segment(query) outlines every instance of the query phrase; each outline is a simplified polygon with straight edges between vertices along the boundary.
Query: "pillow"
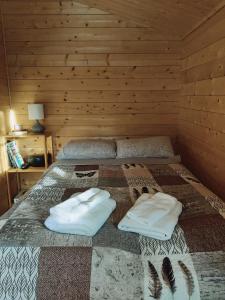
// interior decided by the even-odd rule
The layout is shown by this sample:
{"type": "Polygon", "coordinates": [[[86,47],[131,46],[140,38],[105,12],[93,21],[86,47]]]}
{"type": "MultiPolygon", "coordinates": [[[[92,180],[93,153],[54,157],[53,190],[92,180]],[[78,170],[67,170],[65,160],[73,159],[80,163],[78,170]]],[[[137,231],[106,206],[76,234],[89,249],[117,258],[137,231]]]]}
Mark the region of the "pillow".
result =
{"type": "Polygon", "coordinates": [[[102,140],[96,140],[92,139],[94,140],[72,140],[67,143],[59,152],[56,158],[59,160],[66,159],[88,159],[109,158],[115,158],[116,156],[116,146],[114,141],[102,140]]]}
{"type": "Polygon", "coordinates": [[[117,158],[138,157],[172,157],[175,155],[173,149],[171,142],[169,137],[165,136],[155,136],[153,137],[143,138],[133,139],[129,139],[117,140],[117,158]]]}

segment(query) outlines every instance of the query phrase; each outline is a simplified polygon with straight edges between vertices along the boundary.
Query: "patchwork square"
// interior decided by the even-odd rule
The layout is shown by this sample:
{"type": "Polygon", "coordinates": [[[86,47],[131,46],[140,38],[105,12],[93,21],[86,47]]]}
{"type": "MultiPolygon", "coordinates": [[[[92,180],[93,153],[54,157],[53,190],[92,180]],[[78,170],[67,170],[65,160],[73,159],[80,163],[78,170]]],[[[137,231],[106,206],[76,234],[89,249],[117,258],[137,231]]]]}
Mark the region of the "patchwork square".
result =
{"type": "Polygon", "coordinates": [[[160,186],[167,185],[180,185],[178,184],[182,185],[185,184],[186,186],[187,182],[186,182],[179,176],[163,175],[165,176],[156,176],[154,177],[156,181],[160,186]]]}
{"type": "Polygon", "coordinates": [[[0,232],[1,237],[0,242],[0,246],[30,246],[34,247],[38,246],[42,247],[55,246],[76,246],[89,247],[92,245],[92,241],[91,237],[76,235],[67,234],[63,234],[51,231],[46,228],[42,222],[36,220],[22,219],[10,219],[3,227],[0,232]]]}
{"type": "Polygon", "coordinates": [[[56,300],[60,300],[64,299],[69,300],[74,300],[89,299],[90,287],[91,265],[92,248],[84,248],[76,247],[76,249],[69,247],[46,247],[41,249],[39,268],[39,274],[37,286],[37,296],[39,300],[48,300],[52,299],[56,300]]]}
{"type": "Polygon", "coordinates": [[[97,170],[99,169],[99,165],[77,165],[74,167],[74,171],[90,171],[97,170]]]}
{"type": "Polygon", "coordinates": [[[98,183],[99,187],[127,187],[128,185],[128,184],[120,166],[101,166],[99,170],[99,181],[98,183]]]}
{"type": "Polygon", "coordinates": [[[153,164],[155,165],[146,165],[146,166],[150,172],[154,177],[161,176],[177,176],[177,172],[172,168],[168,165],[165,164],[161,165],[153,164]]]}
{"type": "Polygon", "coordinates": [[[64,193],[61,198],[61,201],[64,201],[71,197],[73,194],[77,193],[81,193],[87,190],[86,188],[68,188],[64,190],[64,193]]]}
{"type": "Polygon", "coordinates": [[[104,247],[93,247],[92,262],[91,285],[90,298],[93,300],[107,299],[110,300],[133,299],[143,300],[143,284],[142,280],[143,276],[143,269],[140,256],[129,252],[123,251],[116,249],[104,247]]]}
{"type": "Polygon", "coordinates": [[[38,275],[38,265],[40,252],[40,248],[26,247],[0,247],[0,270],[1,268],[0,277],[0,299],[23,299],[36,300],[36,286],[38,275]]]}
{"type": "Polygon", "coordinates": [[[116,208],[113,212],[110,218],[111,223],[115,225],[117,225],[125,215],[129,209],[133,206],[133,202],[132,204],[131,199],[130,193],[128,188],[121,187],[117,188],[115,188],[107,187],[106,190],[110,193],[112,200],[113,198],[116,202],[116,208]]]}
{"type": "Polygon", "coordinates": [[[170,240],[164,241],[163,241],[140,235],[139,240],[141,248],[141,252],[143,256],[161,255],[168,256],[166,255],[177,254],[184,254],[189,252],[189,250],[185,240],[184,233],[182,229],[177,225],[174,230],[174,231],[170,240]]]}
{"type": "Polygon", "coordinates": [[[92,240],[93,246],[95,246],[110,247],[119,249],[129,251],[132,253],[140,254],[140,247],[139,238],[138,234],[126,232],[120,231],[122,230],[117,229],[117,227],[107,222],[93,238],[92,240]]]}
{"type": "Polygon", "coordinates": [[[225,251],[225,241],[224,237],[225,227],[225,220],[218,214],[216,215],[203,215],[186,219],[181,219],[179,223],[185,233],[185,237],[189,248],[190,248],[190,252],[196,252],[219,251],[225,251]]]}
{"type": "Polygon", "coordinates": [[[217,252],[207,252],[191,253],[191,256],[198,279],[200,289],[200,293],[201,299],[208,300],[216,299],[217,300],[224,299],[225,291],[225,251],[219,251],[217,252]]]}
{"type": "Polygon", "coordinates": [[[214,214],[214,215],[218,214],[218,213],[202,195],[190,185],[174,185],[172,186],[163,186],[163,191],[175,197],[183,204],[183,208],[182,213],[179,219],[191,218],[191,217],[203,215],[214,214]]]}
{"type": "Polygon", "coordinates": [[[44,189],[41,185],[36,185],[34,189],[32,190],[31,191],[15,210],[11,215],[10,218],[17,219],[25,219],[44,220],[48,217],[50,208],[60,203],[65,192],[65,189],[59,188],[49,188],[45,187],[44,189]]]}

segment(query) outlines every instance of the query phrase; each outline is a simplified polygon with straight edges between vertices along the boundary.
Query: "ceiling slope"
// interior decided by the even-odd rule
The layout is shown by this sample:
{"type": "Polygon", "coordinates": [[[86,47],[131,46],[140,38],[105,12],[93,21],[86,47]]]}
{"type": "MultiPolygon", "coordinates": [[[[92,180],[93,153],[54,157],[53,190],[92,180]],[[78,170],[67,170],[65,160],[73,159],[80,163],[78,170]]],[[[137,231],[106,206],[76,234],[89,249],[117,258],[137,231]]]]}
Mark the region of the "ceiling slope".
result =
{"type": "Polygon", "coordinates": [[[196,27],[203,21],[209,17],[211,13],[217,11],[225,2],[221,0],[145,0],[112,0],[114,1],[106,0],[79,0],[81,3],[110,12],[130,21],[132,21],[143,27],[148,27],[157,32],[166,38],[169,36],[175,39],[181,39],[196,27]]]}

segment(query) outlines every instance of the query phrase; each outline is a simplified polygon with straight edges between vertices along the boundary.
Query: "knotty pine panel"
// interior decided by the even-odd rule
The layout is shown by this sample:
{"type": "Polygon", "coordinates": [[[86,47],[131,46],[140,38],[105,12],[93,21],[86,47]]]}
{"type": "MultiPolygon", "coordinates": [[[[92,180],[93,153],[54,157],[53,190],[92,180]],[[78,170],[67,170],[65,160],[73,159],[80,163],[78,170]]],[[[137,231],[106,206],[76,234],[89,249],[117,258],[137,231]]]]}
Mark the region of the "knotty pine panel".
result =
{"type": "Polygon", "coordinates": [[[93,54],[87,53],[89,54],[72,54],[60,55],[56,54],[36,55],[35,54],[31,55],[27,54],[8,55],[8,63],[10,67],[17,66],[21,67],[28,66],[53,66],[51,67],[69,66],[73,67],[76,66],[116,66],[125,67],[130,66],[134,67],[141,66],[180,66],[180,61],[177,54],[116,54],[93,54]]]}
{"type": "Polygon", "coordinates": [[[157,79],[153,78],[149,79],[129,79],[131,78],[123,79],[88,79],[78,79],[56,80],[11,80],[11,87],[12,91],[46,91],[50,90],[55,91],[60,91],[66,89],[67,91],[82,90],[117,90],[133,90],[131,89],[140,90],[179,90],[180,86],[179,81],[175,79],[157,79]]]}
{"type": "Polygon", "coordinates": [[[181,60],[180,55],[181,42],[168,34],[166,39],[156,30],[151,27],[144,27],[130,20],[124,19],[107,12],[81,4],[75,1],[2,1],[3,17],[5,28],[7,55],[13,108],[16,112],[18,121],[26,128],[30,128],[32,124],[27,115],[27,103],[45,103],[45,118],[43,122],[47,130],[54,134],[54,139],[92,137],[164,135],[176,136],[178,109],[177,104],[179,100],[181,60]]]}
{"type": "MultiPolygon", "coordinates": [[[[159,113],[163,114],[172,113],[177,113],[178,111],[177,105],[175,101],[170,101],[164,102],[159,101],[157,102],[127,103],[87,103],[49,103],[45,105],[45,111],[47,116],[52,114],[59,115],[68,115],[72,114],[75,118],[77,114],[78,115],[86,115],[86,117],[91,116],[97,114],[109,115],[113,114],[117,114],[121,115],[121,119],[124,115],[133,113],[138,114],[146,113],[148,111],[152,113],[159,113]]],[[[19,114],[23,114],[27,113],[27,104],[19,103],[21,104],[14,104],[13,109],[19,114]]]]}
{"type": "Polygon", "coordinates": [[[87,41],[64,41],[63,43],[58,41],[38,41],[40,42],[32,41],[6,41],[7,49],[7,54],[37,54],[35,55],[42,54],[48,55],[50,53],[55,55],[58,54],[77,54],[90,53],[92,54],[97,53],[101,54],[108,53],[129,54],[127,53],[138,54],[177,54],[180,47],[181,41],[157,41],[153,40],[143,41],[139,40],[137,41],[129,40],[123,41],[119,40],[109,41],[105,42],[100,40],[96,41],[87,41]]]}
{"type": "Polygon", "coordinates": [[[95,91],[91,90],[79,91],[81,90],[73,91],[54,91],[48,90],[50,91],[23,91],[11,92],[13,104],[22,103],[33,103],[38,102],[46,104],[49,103],[79,103],[77,102],[85,103],[89,102],[93,103],[97,102],[104,103],[119,103],[123,102],[130,103],[154,102],[163,101],[173,101],[177,102],[180,98],[176,90],[174,91],[162,90],[164,91],[153,91],[145,90],[139,91],[135,90],[111,91],[113,90],[107,91],[99,90],[95,91]]]}
{"type": "Polygon", "coordinates": [[[7,83],[6,75],[5,60],[4,49],[2,29],[2,24],[0,19],[0,215],[4,212],[9,208],[8,197],[7,187],[6,174],[6,167],[5,154],[4,156],[5,151],[4,138],[3,140],[2,135],[4,135],[8,129],[8,118],[7,118],[9,114],[9,103],[7,83]]]}
{"type": "Polygon", "coordinates": [[[180,66],[157,66],[135,67],[122,67],[118,66],[114,67],[81,67],[77,66],[69,67],[58,67],[57,69],[54,67],[10,67],[10,75],[11,79],[45,79],[66,79],[68,80],[72,78],[98,78],[105,79],[132,78],[147,78],[164,79],[177,78],[177,74],[180,70],[180,66]]]}
{"type": "Polygon", "coordinates": [[[225,78],[225,27],[224,25],[225,7],[216,14],[185,39],[183,49],[182,76],[183,85],[181,91],[182,96],[179,103],[180,108],[179,121],[179,138],[180,148],[183,154],[183,160],[196,174],[207,185],[224,198],[225,198],[224,186],[225,178],[225,78]]]}

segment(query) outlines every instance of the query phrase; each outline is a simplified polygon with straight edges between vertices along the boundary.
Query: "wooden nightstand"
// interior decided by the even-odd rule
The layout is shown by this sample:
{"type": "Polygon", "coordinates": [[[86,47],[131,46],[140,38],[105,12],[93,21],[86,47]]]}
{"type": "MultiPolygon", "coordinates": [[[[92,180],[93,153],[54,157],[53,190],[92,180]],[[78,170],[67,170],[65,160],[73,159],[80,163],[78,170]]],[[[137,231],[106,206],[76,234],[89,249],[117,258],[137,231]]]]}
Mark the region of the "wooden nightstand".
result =
{"type": "Polygon", "coordinates": [[[30,155],[40,154],[44,155],[44,159],[45,165],[42,167],[29,167],[26,169],[12,168],[9,162],[7,152],[5,146],[5,159],[7,166],[6,173],[9,204],[10,208],[12,205],[12,201],[15,195],[21,192],[21,174],[29,174],[29,178],[35,175],[33,174],[43,173],[48,167],[52,163],[53,157],[52,136],[46,133],[44,134],[29,134],[21,136],[7,135],[3,137],[5,145],[9,141],[15,140],[22,156],[26,159],[30,155]],[[12,182],[12,176],[17,178],[14,178],[14,182],[12,182]],[[15,181],[16,183],[16,188],[15,185],[15,181]]]}

